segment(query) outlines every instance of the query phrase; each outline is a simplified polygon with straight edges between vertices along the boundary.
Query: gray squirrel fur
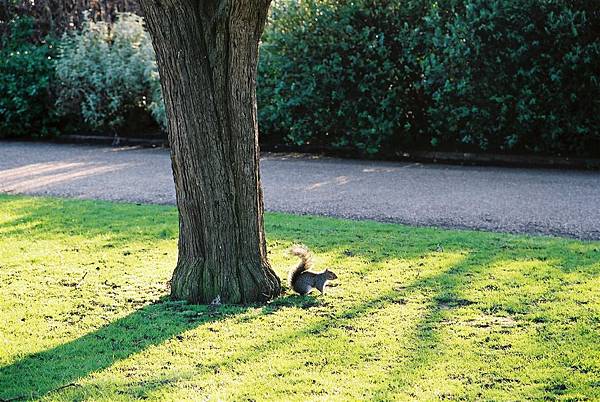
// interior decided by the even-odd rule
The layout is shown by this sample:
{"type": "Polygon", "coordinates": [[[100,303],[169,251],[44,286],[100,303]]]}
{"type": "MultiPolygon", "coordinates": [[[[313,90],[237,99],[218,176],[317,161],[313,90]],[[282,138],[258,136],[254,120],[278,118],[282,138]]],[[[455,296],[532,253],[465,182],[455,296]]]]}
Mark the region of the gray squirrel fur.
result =
{"type": "Polygon", "coordinates": [[[321,272],[313,272],[308,270],[312,267],[312,256],[307,248],[302,246],[293,246],[290,251],[290,253],[300,258],[301,260],[299,264],[289,272],[288,281],[289,285],[293,290],[302,295],[309,293],[313,289],[317,289],[323,294],[324,294],[327,281],[337,279],[337,275],[328,269],[321,272]]]}

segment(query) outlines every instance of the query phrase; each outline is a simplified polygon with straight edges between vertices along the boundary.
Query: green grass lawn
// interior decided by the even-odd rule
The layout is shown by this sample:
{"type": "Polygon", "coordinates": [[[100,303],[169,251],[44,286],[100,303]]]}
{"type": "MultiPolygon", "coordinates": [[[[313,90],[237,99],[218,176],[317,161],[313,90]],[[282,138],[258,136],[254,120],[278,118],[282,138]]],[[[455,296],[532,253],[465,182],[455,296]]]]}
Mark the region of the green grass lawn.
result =
{"type": "Polygon", "coordinates": [[[258,400],[461,399],[512,400],[535,399],[600,399],[600,243],[477,232],[414,228],[397,225],[267,213],[266,226],[271,263],[282,279],[296,260],[285,253],[291,244],[301,242],[313,249],[318,267],[331,267],[340,278],[325,296],[294,296],[288,291],[279,299],[265,306],[208,308],[168,300],[167,282],[176,261],[177,214],[175,207],[5,196],[0,196],[0,398],[39,398],[51,400],[258,400]]]}

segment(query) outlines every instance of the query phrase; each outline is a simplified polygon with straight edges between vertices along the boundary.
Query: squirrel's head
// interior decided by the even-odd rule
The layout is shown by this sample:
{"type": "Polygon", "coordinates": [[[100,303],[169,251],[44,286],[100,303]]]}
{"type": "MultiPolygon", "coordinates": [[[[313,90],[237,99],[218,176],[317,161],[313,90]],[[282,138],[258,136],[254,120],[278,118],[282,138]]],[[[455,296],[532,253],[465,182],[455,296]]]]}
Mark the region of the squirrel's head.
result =
{"type": "Polygon", "coordinates": [[[336,274],[330,270],[328,269],[326,269],[325,272],[326,272],[326,276],[327,280],[333,280],[338,278],[336,274]]]}

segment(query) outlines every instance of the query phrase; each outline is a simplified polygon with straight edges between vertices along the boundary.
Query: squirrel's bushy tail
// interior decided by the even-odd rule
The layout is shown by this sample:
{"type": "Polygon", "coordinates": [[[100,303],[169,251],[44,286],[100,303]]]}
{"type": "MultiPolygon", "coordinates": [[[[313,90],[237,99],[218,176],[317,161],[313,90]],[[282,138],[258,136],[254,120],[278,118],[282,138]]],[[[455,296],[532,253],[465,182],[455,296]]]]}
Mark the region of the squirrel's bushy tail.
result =
{"type": "Polygon", "coordinates": [[[306,247],[299,245],[295,245],[290,249],[290,253],[300,258],[301,260],[299,264],[289,272],[288,279],[288,283],[291,288],[293,285],[296,281],[300,274],[307,270],[311,267],[312,261],[312,255],[306,247]]]}

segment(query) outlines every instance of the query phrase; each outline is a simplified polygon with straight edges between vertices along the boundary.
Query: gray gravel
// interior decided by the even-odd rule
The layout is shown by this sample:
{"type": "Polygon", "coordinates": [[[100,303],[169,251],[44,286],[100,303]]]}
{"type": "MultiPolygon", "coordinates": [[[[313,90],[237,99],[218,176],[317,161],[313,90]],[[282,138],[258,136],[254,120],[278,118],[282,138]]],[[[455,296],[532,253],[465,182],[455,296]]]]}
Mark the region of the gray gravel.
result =
{"type": "MultiPolygon", "coordinates": [[[[267,210],[403,223],[412,225],[478,229],[506,232],[558,235],[586,239],[600,239],[600,172],[482,167],[468,167],[346,160],[289,155],[265,155],[262,159],[261,170],[267,210]]],[[[143,149],[132,147],[111,147],[11,142],[0,142],[0,192],[166,204],[175,202],[168,150],[163,149],[143,149]]]]}

